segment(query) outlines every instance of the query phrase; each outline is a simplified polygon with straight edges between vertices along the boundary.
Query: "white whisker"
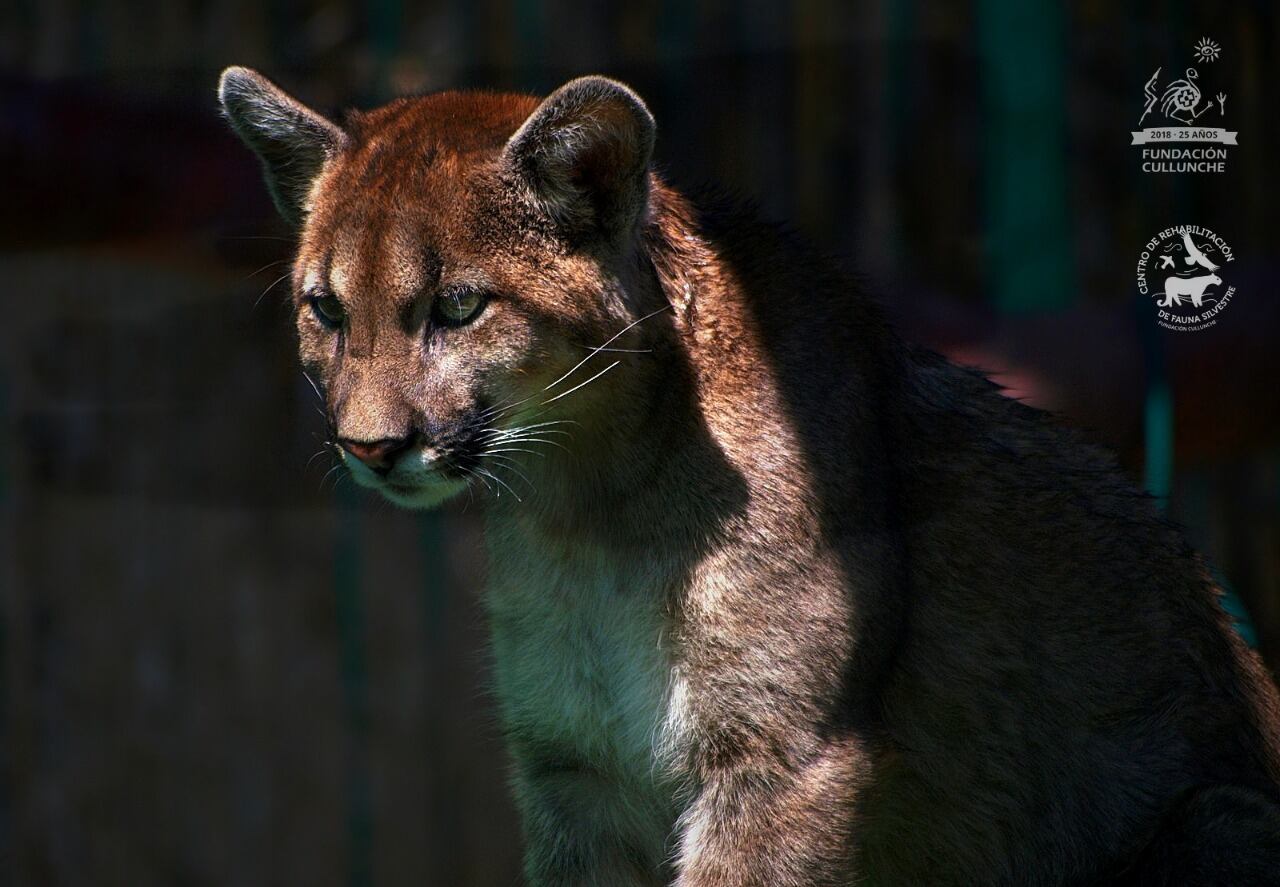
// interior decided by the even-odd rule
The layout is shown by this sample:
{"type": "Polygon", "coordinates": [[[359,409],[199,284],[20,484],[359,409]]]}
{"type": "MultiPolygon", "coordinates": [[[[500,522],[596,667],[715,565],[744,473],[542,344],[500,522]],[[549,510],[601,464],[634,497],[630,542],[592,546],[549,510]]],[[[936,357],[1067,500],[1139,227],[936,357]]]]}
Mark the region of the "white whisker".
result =
{"type": "Polygon", "coordinates": [[[654,349],[641,349],[619,348],[613,348],[601,346],[594,348],[580,344],[576,346],[600,352],[625,353],[631,353],[635,354],[644,353],[652,353],[654,349]]]}
{"type": "Polygon", "coordinates": [[[311,387],[317,397],[323,404],[324,398],[315,382],[312,379],[307,372],[303,371],[302,374],[311,387]]]}
{"type": "MultiPolygon", "coordinates": [[[[344,467],[341,461],[330,468],[322,478],[318,489],[323,490],[325,482],[336,472],[341,470],[344,467]]],[[[334,489],[337,489],[337,483],[335,480],[334,489]]]]}
{"type": "Polygon", "coordinates": [[[292,272],[292,269],[286,272],[266,287],[255,301],[252,307],[256,308],[263,298],[282,281],[291,276],[292,272]]]}
{"type": "Polygon", "coordinates": [[[490,493],[494,492],[493,488],[489,485],[488,481],[473,469],[464,469],[470,476],[481,481],[490,493]]]}
{"type": "Polygon", "coordinates": [[[548,439],[555,437],[561,437],[568,438],[572,436],[569,432],[550,429],[545,429],[539,431],[517,434],[488,441],[485,445],[498,446],[524,442],[529,440],[548,439]]]}
{"type": "Polygon", "coordinates": [[[599,378],[620,364],[621,361],[616,361],[607,367],[578,385],[552,397],[545,401],[540,405],[544,406],[575,392],[599,378]]]}
{"type": "MultiPolygon", "coordinates": [[[[567,453],[571,451],[558,442],[544,439],[524,439],[516,442],[531,445],[543,444],[555,447],[564,451],[567,453]]],[[[492,451],[494,452],[501,452],[504,450],[500,448],[492,451]]]]}
{"type": "Polygon", "coordinates": [[[289,262],[289,259],[278,259],[264,265],[251,273],[242,278],[239,282],[244,283],[266,270],[280,264],[289,262]]]}
{"type": "Polygon", "coordinates": [[[490,455],[517,452],[529,454],[541,457],[546,455],[529,449],[514,447],[509,448],[499,448],[486,450],[481,454],[485,456],[490,455]]]}
{"type": "Polygon", "coordinates": [[[309,469],[316,459],[331,452],[327,443],[326,446],[314,454],[307,462],[304,467],[304,471],[309,469]]]}
{"type": "Polygon", "coordinates": [[[573,420],[553,420],[545,422],[517,426],[507,429],[497,428],[487,429],[480,434],[498,436],[515,434],[535,429],[564,424],[580,424],[573,420]]]}
{"type": "MultiPolygon", "coordinates": [[[[518,502],[523,501],[519,495],[504,481],[497,475],[482,468],[476,468],[477,472],[492,479],[503,487],[507,489],[518,502]]],[[[500,498],[501,491],[498,490],[497,497],[500,498]]]]}
{"type": "Polygon", "coordinates": [[[514,459],[504,456],[490,454],[489,458],[500,463],[509,469],[527,484],[532,491],[533,485],[529,478],[519,469],[518,464],[514,459]]]}
{"type": "Polygon", "coordinates": [[[633,321],[596,348],[566,373],[545,387],[544,391],[549,390],[565,380],[600,351],[610,345],[620,337],[640,323],[672,307],[668,304],[656,310],[633,321]]]}

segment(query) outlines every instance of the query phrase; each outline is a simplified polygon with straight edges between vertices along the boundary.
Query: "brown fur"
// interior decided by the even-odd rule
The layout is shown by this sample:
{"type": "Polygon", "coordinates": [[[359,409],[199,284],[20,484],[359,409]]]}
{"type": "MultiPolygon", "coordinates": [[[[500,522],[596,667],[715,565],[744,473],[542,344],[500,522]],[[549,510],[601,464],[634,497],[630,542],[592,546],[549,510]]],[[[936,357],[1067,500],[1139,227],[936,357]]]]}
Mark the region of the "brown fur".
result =
{"type": "Polygon", "coordinates": [[[496,677],[526,829],[528,872],[533,884],[807,887],[860,884],[1077,884],[1280,883],[1280,703],[1271,679],[1231,629],[1198,557],[1102,452],[1001,393],[979,374],[898,342],[875,307],[821,257],[740,207],[714,198],[691,203],[648,171],[653,119],[629,89],[597,78],[574,82],[547,99],[465,92],[406,99],[336,124],[310,117],[256,74],[232,68],[221,91],[231,121],[262,157],[282,211],[303,221],[294,278],[302,359],[324,386],[336,435],[349,441],[403,440],[411,449],[383,479],[352,465],[357,477],[400,503],[422,506],[470,488],[486,500],[496,677]],[[448,329],[432,321],[432,300],[460,286],[484,289],[491,300],[471,324],[448,329]],[[339,332],[319,323],[308,300],[317,285],[341,297],[349,317],[339,332]],[[573,423],[511,437],[494,430],[537,420],[573,423]],[[279,187],[281,156],[296,158],[287,176],[311,182],[305,192],[279,187]],[[431,467],[395,485],[409,457],[431,467]],[[494,453],[494,439],[525,444],[494,453]]]}

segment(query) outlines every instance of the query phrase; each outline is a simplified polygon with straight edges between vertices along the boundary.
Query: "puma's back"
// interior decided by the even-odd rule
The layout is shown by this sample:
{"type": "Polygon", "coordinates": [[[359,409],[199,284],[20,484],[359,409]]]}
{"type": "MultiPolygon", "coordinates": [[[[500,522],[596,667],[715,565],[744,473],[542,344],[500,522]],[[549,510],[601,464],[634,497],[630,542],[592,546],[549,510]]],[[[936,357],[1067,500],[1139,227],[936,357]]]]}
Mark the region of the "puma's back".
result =
{"type": "Polygon", "coordinates": [[[846,541],[839,558],[866,627],[851,696],[872,747],[884,755],[856,799],[861,868],[872,883],[1088,883],[1105,878],[1137,883],[1142,871],[1165,871],[1172,883],[1220,883],[1232,859],[1254,874],[1280,870],[1280,702],[1270,675],[1233,629],[1204,564],[1178,531],[1120,471],[1113,457],[1041,412],[1006,397],[983,375],[897,341],[877,313],[805,247],[733,207],[714,204],[697,218],[733,284],[734,312],[758,330],[752,383],[783,391],[789,429],[803,444],[797,456],[815,487],[820,533],[846,541]],[[892,567],[887,595],[866,578],[865,538],[888,535],[895,541],[877,560],[892,567]],[[1163,870],[1157,865],[1162,831],[1188,817],[1214,837],[1179,836],[1163,870]],[[1195,882],[1197,845],[1211,862],[1195,882]]]}
{"type": "Polygon", "coordinates": [[[850,280],[793,236],[718,198],[687,199],[650,170],[656,124],[638,95],[602,77],[574,81],[547,98],[453,92],[408,99],[334,123],[247,70],[229,69],[220,95],[231,122],[262,159],[277,206],[300,227],[293,294],[303,362],[324,392],[335,447],[357,481],[410,508],[468,494],[484,502],[497,696],[508,734],[532,884],[707,887],[896,884],[1270,883],[1280,875],[1280,708],[1271,678],[1230,629],[1202,563],[1104,453],[1001,394],[983,376],[901,343],[850,280]]]}
{"type": "MultiPolygon", "coordinates": [[[[928,883],[947,879],[940,873],[961,858],[972,871],[1001,871],[1007,883],[1058,883],[1110,875],[1120,883],[1139,883],[1141,870],[1128,871],[1137,847],[1150,846],[1179,805],[1216,785],[1254,793],[1234,838],[1229,803],[1213,813],[1212,866],[1223,866],[1271,828],[1270,847],[1257,859],[1275,861],[1280,844],[1280,808],[1270,807],[1280,783],[1280,707],[1271,678],[1235,632],[1217,600],[1220,593],[1178,530],[1160,518],[1151,499],[1122,477],[1111,458],[1033,410],[1001,396],[989,381],[928,354],[913,358],[899,441],[907,483],[902,487],[910,565],[908,629],[882,697],[888,731],[904,748],[933,747],[939,754],[891,767],[874,794],[885,804],[874,817],[910,821],[919,833],[945,837],[946,849],[915,847],[900,835],[878,846],[893,869],[928,883]],[[959,794],[966,801],[952,806],[936,799],[959,794]],[[1098,857],[1114,861],[1099,872],[1098,857]],[[1267,812],[1255,819],[1252,804],[1267,812]]],[[[1186,870],[1165,869],[1172,883],[1236,883],[1221,873],[1197,882],[1192,852],[1186,870]]]]}

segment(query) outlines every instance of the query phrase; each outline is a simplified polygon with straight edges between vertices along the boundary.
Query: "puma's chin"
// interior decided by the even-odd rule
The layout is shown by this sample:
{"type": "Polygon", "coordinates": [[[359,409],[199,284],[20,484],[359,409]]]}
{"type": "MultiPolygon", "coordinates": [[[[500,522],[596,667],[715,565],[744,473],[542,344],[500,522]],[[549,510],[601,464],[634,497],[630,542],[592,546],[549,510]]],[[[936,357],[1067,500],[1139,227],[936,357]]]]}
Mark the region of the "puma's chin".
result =
{"type": "Polygon", "coordinates": [[[436,508],[467,489],[466,482],[459,479],[440,477],[418,485],[410,486],[392,483],[383,483],[376,488],[385,498],[402,507],[423,510],[436,508]]]}
{"type": "Polygon", "coordinates": [[[375,473],[355,458],[349,458],[343,452],[343,462],[358,485],[376,491],[392,502],[402,507],[416,509],[428,509],[437,507],[465,490],[467,485],[464,479],[445,474],[436,466],[433,454],[425,450],[420,450],[405,456],[390,474],[375,473]]]}

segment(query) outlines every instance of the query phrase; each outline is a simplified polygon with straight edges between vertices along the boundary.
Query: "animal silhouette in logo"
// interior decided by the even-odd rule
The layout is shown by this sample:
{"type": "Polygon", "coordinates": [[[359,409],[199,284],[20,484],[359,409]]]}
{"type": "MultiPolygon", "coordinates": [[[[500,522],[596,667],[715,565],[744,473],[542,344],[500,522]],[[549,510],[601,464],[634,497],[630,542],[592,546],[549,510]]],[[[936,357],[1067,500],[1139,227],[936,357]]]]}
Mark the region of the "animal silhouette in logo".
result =
{"type": "Polygon", "coordinates": [[[1183,230],[1182,235],[1184,247],[1187,251],[1187,255],[1184,260],[1187,265],[1198,265],[1211,272],[1218,270],[1221,266],[1210,261],[1200,247],[1196,246],[1189,231],[1183,230]]]}
{"type": "Polygon", "coordinates": [[[1165,279],[1164,288],[1165,298],[1163,302],[1158,303],[1158,307],[1182,306],[1182,296],[1189,296],[1194,307],[1199,308],[1202,304],[1206,290],[1211,286],[1223,284],[1221,278],[1212,273],[1207,275],[1188,278],[1170,276],[1165,279]]]}
{"type": "Polygon", "coordinates": [[[1173,81],[1166,88],[1161,105],[1161,110],[1167,117],[1191,124],[1203,113],[1212,107],[1213,101],[1206,101],[1204,105],[1197,110],[1202,98],[1201,92],[1196,82],[1199,73],[1193,68],[1187,68],[1186,78],[1173,81]],[[1189,114],[1190,118],[1178,115],[1189,114]]]}
{"type": "MultiPolygon", "coordinates": [[[[1139,122],[1139,126],[1153,110],[1158,101],[1161,112],[1166,118],[1187,125],[1194,125],[1199,117],[1213,108],[1215,100],[1203,96],[1197,81],[1200,76],[1195,68],[1186,68],[1185,77],[1170,81],[1162,93],[1157,92],[1158,79],[1162,69],[1158,68],[1144,87],[1145,107],[1139,122]]],[[[1225,115],[1226,94],[1220,92],[1216,98],[1220,114],[1225,115]]]]}

